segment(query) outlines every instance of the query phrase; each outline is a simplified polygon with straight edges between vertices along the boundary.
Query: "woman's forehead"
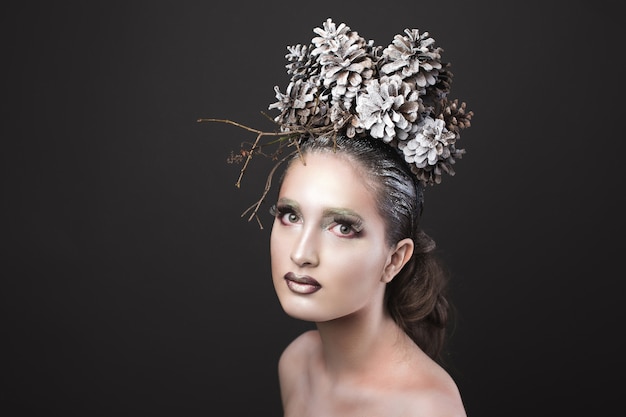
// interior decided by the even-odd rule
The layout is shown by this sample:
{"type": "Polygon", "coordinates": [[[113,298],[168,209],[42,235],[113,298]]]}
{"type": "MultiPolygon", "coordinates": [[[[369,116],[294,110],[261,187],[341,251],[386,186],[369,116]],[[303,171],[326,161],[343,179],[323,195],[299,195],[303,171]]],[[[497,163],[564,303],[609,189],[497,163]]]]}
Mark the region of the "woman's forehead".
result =
{"type": "Polygon", "coordinates": [[[374,197],[368,182],[369,178],[365,176],[362,167],[350,159],[337,153],[327,152],[315,152],[304,155],[304,159],[293,161],[286,173],[281,189],[280,195],[295,200],[299,200],[295,196],[308,201],[314,200],[339,203],[344,202],[352,205],[356,203],[365,204],[370,204],[374,202],[374,197]]]}

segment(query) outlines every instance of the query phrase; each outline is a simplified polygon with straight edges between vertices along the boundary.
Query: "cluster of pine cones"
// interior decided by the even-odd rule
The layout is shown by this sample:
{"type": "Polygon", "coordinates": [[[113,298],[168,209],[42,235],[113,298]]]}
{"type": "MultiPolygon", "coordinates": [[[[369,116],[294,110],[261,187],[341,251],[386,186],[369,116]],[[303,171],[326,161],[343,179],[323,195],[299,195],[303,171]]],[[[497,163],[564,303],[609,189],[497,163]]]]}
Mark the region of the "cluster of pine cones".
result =
{"type": "Polygon", "coordinates": [[[366,40],[343,23],[337,25],[329,18],[322,26],[314,29],[315,36],[309,45],[288,46],[286,70],[291,78],[284,94],[275,86],[277,101],[269,105],[269,109],[276,109],[281,113],[273,119],[284,133],[297,132],[299,140],[306,140],[308,134],[339,134],[354,138],[365,135],[380,139],[399,149],[419,180],[428,185],[440,184],[443,172],[454,176],[453,164],[466,152],[455,147],[462,129],[469,127],[473,112],[466,111],[466,103],[448,99],[452,77],[448,64],[441,61],[442,50],[427,33],[411,28],[395,36],[392,43],[384,48],[366,40]]]}

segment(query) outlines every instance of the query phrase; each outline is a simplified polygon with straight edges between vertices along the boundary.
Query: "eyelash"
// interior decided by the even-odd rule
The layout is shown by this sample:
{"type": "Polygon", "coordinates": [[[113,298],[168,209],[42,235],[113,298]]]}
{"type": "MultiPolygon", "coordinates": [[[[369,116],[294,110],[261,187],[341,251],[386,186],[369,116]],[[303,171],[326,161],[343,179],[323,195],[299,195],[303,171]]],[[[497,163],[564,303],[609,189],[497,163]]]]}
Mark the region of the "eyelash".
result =
{"type": "Polygon", "coordinates": [[[292,214],[298,217],[300,217],[292,207],[285,206],[281,206],[273,205],[270,209],[270,213],[271,215],[280,219],[284,217],[284,216],[288,214],[292,214]]]}
{"type": "MultiPolygon", "coordinates": [[[[362,224],[350,217],[342,216],[338,215],[332,219],[331,225],[333,225],[330,230],[334,229],[338,226],[345,226],[352,232],[347,234],[341,233],[337,233],[343,237],[356,237],[362,232],[362,224]]],[[[292,207],[284,206],[280,206],[272,205],[269,210],[271,215],[280,219],[287,215],[294,214],[299,220],[300,216],[292,207]]],[[[283,223],[290,224],[294,222],[287,222],[283,221],[283,223]]]]}
{"type": "Polygon", "coordinates": [[[339,233],[343,237],[351,237],[349,238],[357,237],[361,233],[362,229],[360,222],[356,222],[353,218],[342,216],[338,216],[333,219],[332,224],[334,224],[333,229],[338,226],[344,226],[350,229],[349,234],[339,233]]]}

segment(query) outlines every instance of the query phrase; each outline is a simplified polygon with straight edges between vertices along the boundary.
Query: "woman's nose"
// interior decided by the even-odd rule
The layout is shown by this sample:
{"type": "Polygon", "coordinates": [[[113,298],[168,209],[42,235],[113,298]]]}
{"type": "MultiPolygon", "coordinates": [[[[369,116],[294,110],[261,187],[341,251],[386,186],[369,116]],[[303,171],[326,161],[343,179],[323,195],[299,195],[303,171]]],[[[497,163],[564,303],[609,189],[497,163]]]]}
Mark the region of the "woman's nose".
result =
{"type": "Polygon", "coordinates": [[[319,254],[318,241],[319,237],[315,232],[309,228],[303,228],[297,239],[295,241],[290,256],[291,260],[297,265],[301,267],[308,266],[316,266],[319,262],[319,254]]]}

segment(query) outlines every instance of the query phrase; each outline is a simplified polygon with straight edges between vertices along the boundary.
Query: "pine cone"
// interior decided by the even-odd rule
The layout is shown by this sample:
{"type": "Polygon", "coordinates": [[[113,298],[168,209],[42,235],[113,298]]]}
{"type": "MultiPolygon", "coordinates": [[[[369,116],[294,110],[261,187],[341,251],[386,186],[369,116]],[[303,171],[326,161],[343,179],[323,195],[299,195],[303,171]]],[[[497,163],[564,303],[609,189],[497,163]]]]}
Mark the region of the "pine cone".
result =
{"type": "Polygon", "coordinates": [[[348,109],[352,108],[354,99],[364,83],[374,75],[374,62],[367,52],[367,42],[355,32],[343,24],[337,29],[329,18],[324,26],[325,30],[317,28],[315,32],[321,35],[313,39],[313,43],[316,47],[311,53],[318,61],[321,67],[320,76],[323,80],[323,86],[331,90],[331,106],[342,102],[342,107],[348,109]]]}
{"type": "Polygon", "coordinates": [[[441,47],[434,47],[434,39],[430,37],[428,32],[425,32],[420,35],[418,29],[405,29],[406,36],[396,35],[392,43],[388,47],[383,50],[383,58],[387,63],[381,67],[381,72],[387,75],[395,74],[399,74],[404,78],[409,78],[411,82],[415,82],[416,86],[423,87],[434,85],[437,81],[438,71],[441,67],[440,58],[441,47]]]}
{"type": "Polygon", "coordinates": [[[311,54],[312,45],[301,45],[299,44],[294,46],[287,46],[288,52],[285,56],[289,64],[286,64],[287,72],[291,77],[291,81],[295,81],[299,79],[312,79],[318,77],[320,68],[315,59],[311,54]]]}
{"type": "Polygon", "coordinates": [[[407,140],[399,141],[398,148],[403,152],[405,159],[409,164],[413,164],[418,168],[424,168],[429,165],[434,166],[440,161],[448,159],[451,155],[451,149],[456,139],[455,133],[446,130],[443,120],[428,117],[423,119],[416,125],[417,129],[407,140]]]}
{"type": "Polygon", "coordinates": [[[276,97],[278,101],[270,105],[269,109],[278,109],[281,113],[273,119],[282,127],[284,131],[295,130],[304,126],[310,126],[314,123],[321,123],[325,124],[326,120],[320,121],[323,109],[319,104],[321,100],[317,100],[318,88],[315,83],[301,79],[289,83],[286,93],[282,94],[277,86],[275,87],[276,97]]]}
{"type": "Polygon", "coordinates": [[[461,130],[471,126],[471,119],[473,115],[472,111],[466,112],[466,103],[462,102],[459,106],[458,98],[450,102],[446,102],[441,113],[440,117],[445,123],[448,130],[458,134],[461,130]]]}

